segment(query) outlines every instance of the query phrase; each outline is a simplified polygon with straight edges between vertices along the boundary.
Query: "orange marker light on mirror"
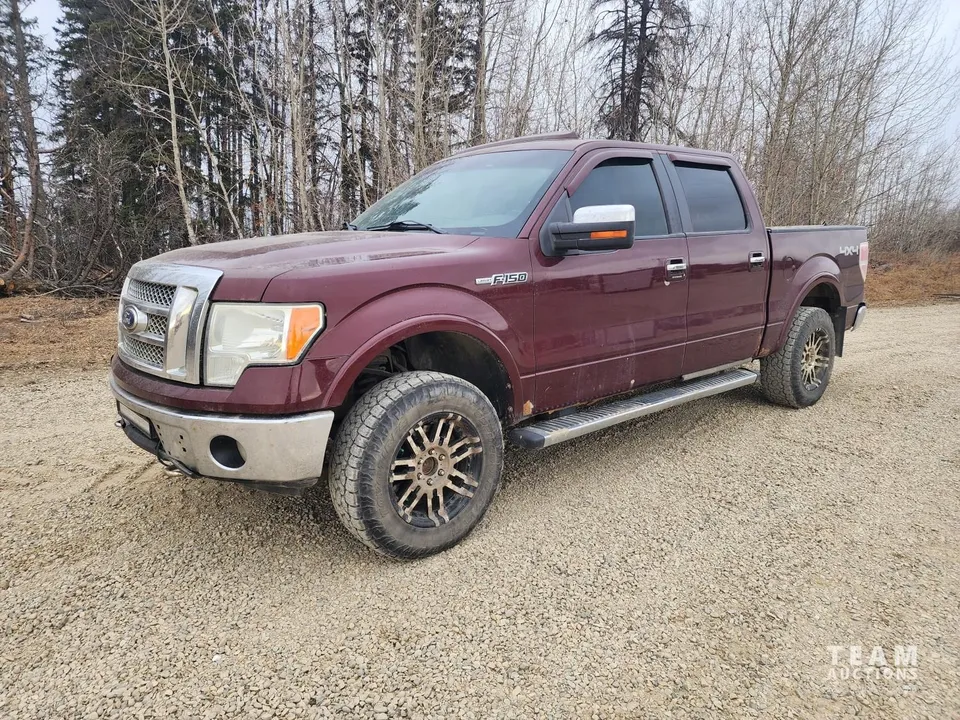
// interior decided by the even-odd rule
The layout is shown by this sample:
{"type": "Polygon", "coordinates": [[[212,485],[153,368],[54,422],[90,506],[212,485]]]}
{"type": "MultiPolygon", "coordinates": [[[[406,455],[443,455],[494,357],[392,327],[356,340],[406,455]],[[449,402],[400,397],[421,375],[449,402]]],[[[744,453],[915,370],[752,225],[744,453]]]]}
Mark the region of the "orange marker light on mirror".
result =
{"type": "Polygon", "coordinates": [[[626,230],[612,230],[610,231],[595,231],[590,233],[590,239],[601,239],[624,238],[628,235],[626,230]]]}
{"type": "Polygon", "coordinates": [[[321,308],[318,306],[292,307],[285,347],[285,358],[292,361],[298,358],[306,345],[321,327],[323,321],[321,308]]]}

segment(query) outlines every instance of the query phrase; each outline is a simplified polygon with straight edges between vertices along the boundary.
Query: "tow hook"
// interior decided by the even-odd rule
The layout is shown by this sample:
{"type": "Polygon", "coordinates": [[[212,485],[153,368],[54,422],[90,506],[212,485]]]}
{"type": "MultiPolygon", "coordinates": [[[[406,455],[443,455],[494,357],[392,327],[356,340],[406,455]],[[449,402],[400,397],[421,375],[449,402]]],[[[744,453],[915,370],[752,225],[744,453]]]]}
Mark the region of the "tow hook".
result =
{"type": "Polygon", "coordinates": [[[169,474],[176,474],[185,476],[189,478],[199,478],[201,476],[176,459],[171,456],[158,446],[157,451],[157,459],[169,474]]]}
{"type": "MultiPolygon", "coordinates": [[[[185,476],[189,478],[199,478],[201,476],[178,460],[167,453],[158,442],[152,440],[144,444],[138,442],[137,444],[155,455],[167,474],[185,476]]],[[[114,425],[119,428],[125,430],[129,423],[121,417],[116,420],[114,425]]],[[[140,429],[133,427],[138,431],[140,429]]]]}

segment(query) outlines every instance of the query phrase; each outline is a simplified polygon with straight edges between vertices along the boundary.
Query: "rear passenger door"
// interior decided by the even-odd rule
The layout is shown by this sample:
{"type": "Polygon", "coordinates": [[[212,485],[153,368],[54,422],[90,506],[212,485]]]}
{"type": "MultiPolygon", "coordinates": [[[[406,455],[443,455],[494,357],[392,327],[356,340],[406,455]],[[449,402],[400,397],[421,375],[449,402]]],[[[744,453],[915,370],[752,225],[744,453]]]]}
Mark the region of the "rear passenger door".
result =
{"type": "Polygon", "coordinates": [[[768,239],[751,194],[747,199],[737,186],[747,188],[746,181],[737,167],[721,156],[671,153],[664,158],[675,189],[689,254],[687,322],[687,341],[682,373],[687,374],[754,357],[759,349],[766,320],[766,301],[769,276],[768,239]]]}
{"type": "Polygon", "coordinates": [[[634,247],[610,252],[572,254],[561,257],[546,257],[534,237],[533,279],[535,291],[536,412],[600,398],[680,375],[685,337],[686,284],[682,278],[667,278],[666,267],[671,259],[682,261],[686,258],[686,243],[667,178],[658,158],[651,152],[621,150],[590,153],[573,169],[563,190],[536,232],[551,222],[569,222],[578,208],[596,205],[633,204],[636,215],[634,247]]]}

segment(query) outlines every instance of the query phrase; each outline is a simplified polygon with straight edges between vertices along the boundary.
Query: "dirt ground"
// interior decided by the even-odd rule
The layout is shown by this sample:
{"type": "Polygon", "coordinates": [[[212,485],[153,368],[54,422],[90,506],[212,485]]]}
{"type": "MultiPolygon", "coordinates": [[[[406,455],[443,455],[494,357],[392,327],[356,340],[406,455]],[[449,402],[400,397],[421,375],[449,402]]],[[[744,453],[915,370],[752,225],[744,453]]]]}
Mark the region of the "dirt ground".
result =
{"type": "Polygon", "coordinates": [[[6,298],[0,297],[0,370],[13,370],[28,371],[61,367],[74,369],[103,367],[108,364],[116,346],[117,300],[112,298],[96,299],[65,299],[49,296],[24,295],[6,298]]]}
{"type": "Polygon", "coordinates": [[[7,718],[271,717],[666,718],[960,718],[960,304],[872,310],[864,328],[849,336],[825,398],[813,408],[795,412],[767,405],[752,387],[704,400],[538,453],[508,451],[504,488],[481,526],[463,544],[435,558],[404,564],[381,560],[346,536],[322,489],[301,498],[270,496],[228,484],[169,477],[117,431],[106,379],[115,317],[93,306],[62,319],[40,301],[31,310],[0,303],[0,417],[0,716],[7,718]]]}

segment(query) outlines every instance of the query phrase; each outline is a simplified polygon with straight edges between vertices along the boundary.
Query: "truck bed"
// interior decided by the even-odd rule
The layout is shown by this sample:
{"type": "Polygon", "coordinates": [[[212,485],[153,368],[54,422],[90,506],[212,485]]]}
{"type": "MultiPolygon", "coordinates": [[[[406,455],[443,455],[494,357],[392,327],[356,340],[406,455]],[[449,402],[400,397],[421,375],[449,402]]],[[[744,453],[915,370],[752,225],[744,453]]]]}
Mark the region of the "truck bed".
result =
{"type": "Polygon", "coordinates": [[[768,304],[768,330],[763,344],[767,347],[770,337],[777,337],[782,326],[792,314],[799,289],[818,276],[838,278],[841,306],[856,308],[863,300],[868,252],[866,227],[860,226],[781,226],[767,228],[772,268],[768,304]]]}

